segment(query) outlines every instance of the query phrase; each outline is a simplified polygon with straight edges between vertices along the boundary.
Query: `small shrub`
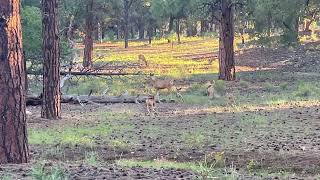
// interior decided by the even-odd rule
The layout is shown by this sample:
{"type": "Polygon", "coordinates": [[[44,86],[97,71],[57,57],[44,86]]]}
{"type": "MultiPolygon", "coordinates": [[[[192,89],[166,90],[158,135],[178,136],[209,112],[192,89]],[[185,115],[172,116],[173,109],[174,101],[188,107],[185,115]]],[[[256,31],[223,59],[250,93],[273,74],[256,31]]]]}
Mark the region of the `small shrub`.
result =
{"type": "Polygon", "coordinates": [[[225,156],[224,152],[212,152],[214,153],[210,153],[210,154],[205,156],[205,163],[212,164],[213,164],[215,168],[221,168],[225,167],[225,156]]]}
{"type": "Polygon", "coordinates": [[[99,155],[95,152],[88,152],[90,153],[86,153],[85,156],[85,161],[88,165],[95,166],[98,164],[99,159],[99,155]]]}
{"type": "Polygon", "coordinates": [[[216,32],[207,32],[206,33],[205,32],[203,36],[205,37],[214,38],[215,38],[219,36],[220,35],[216,32]]]}
{"type": "Polygon", "coordinates": [[[2,174],[4,175],[0,175],[0,180],[13,180],[12,176],[8,174],[2,174]]]}
{"type": "Polygon", "coordinates": [[[295,94],[295,96],[306,98],[307,97],[314,96],[318,96],[320,93],[320,89],[312,84],[303,82],[304,81],[300,81],[298,84],[294,94],[295,94]]]}
{"type": "Polygon", "coordinates": [[[187,144],[191,147],[202,147],[204,144],[205,136],[201,134],[197,133],[186,133],[184,134],[183,134],[182,138],[186,144],[187,144]]]}
{"type": "Polygon", "coordinates": [[[32,168],[31,173],[32,178],[36,180],[66,180],[70,179],[70,178],[68,174],[64,169],[57,167],[46,167],[46,166],[43,162],[42,164],[38,164],[34,167],[32,168]]]}
{"type": "Polygon", "coordinates": [[[219,80],[215,82],[215,88],[216,92],[220,95],[225,95],[226,91],[226,85],[225,81],[219,80]]]}
{"type": "Polygon", "coordinates": [[[107,34],[107,40],[110,41],[114,41],[115,39],[115,33],[112,31],[108,31],[107,34]]]}
{"type": "Polygon", "coordinates": [[[283,82],[285,83],[282,83],[279,85],[282,90],[287,90],[289,87],[289,83],[283,82]]]}
{"type": "Polygon", "coordinates": [[[187,92],[191,94],[196,95],[205,96],[206,94],[206,89],[205,85],[201,84],[193,84],[190,88],[189,87],[187,92]]]}
{"type": "Polygon", "coordinates": [[[245,81],[240,81],[239,86],[240,84],[240,87],[244,88],[248,88],[249,86],[249,82],[245,81]]]}
{"type": "Polygon", "coordinates": [[[274,85],[270,83],[266,83],[264,86],[264,88],[266,91],[271,92],[275,90],[275,86],[274,85]]]}
{"type": "Polygon", "coordinates": [[[256,166],[256,161],[254,160],[250,160],[247,165],[247,169],[249,173],[253,173],[254,170],[256,166]]]}

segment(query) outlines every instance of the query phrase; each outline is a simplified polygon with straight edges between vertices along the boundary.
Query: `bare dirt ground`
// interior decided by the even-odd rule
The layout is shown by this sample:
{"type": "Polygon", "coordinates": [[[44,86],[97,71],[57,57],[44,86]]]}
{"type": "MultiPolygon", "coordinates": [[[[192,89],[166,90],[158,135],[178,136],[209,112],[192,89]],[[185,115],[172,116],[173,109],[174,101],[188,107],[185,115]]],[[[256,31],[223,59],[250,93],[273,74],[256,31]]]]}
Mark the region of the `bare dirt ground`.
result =
{"type": "MultiPolygon", "coordinates": [[[[319,174],[320,162],[320,101],[311,101],[291,103],[282,103],[270,105],[260,104],[254,105],[248,100],[238,109],[227,107],[218,107],[171,103],[158,104],[157,109],[158,113],[153,116],[147,115],[143,104],[86,105],[85,107],[68,104],[63,104],[63,119],[56,121],[47,121],[40,118],[40,107],[27,107],[33,113],[28,119],[28,129],[44,129],[85,126],[83,127],[92,127],[101,122],[101,114],[108,112],[130,114],[125,118],[120,118],[116,116],[106,123],[118,126],[129,126],[129,129],[113,130],[106,141],[97,138],[93,147],[78,144],[71,146],[62,144],[44,145],[31,145],[30,149],[32,160],[31,164],[0,166],[0,174],[11,174],[14,179],[30,179],[31,166],[45,157],[47,167],[58,165],[65,168],[72,179],[195,179],[199,178],[197,173],[184,170],[170,169],[157,170],[150,168],[126,168],[113,164],[118,159],[137,159],[142,160],[163,159],[181,162],[189,162],[202,161],[206,155],[217,152],[224,152],[225,162],[226,167],[234,166],[241,172],[248,169],[248,162],[254,162],[251,168],[266,170],[270,173],[284,171],[292,173],[288,179],[313,179],[319,174]],[[86,165],[81,160],[85,158],[87,152],[93,150],[97,152],[103,163],[97,166],[86,165]],[[125,139],[127,146],[115,147],[104,143],[115,139],[125,139]],[[63,153],[47,154],[47,149],[53,149],[58,146],[63,149],[63,153]],[[252,119],[251,123],[244,122],[243,119],[252,119]]],[[[262,77],[255,79],[245,77],[241,79],[251,84],[247,87],[241,87],[240,82],[228,83],[228,91],[238,91],[243,98],[253,93],[259,94],[265,91],[262,87],[265,82],[280,83],[294,83],[298,80],[318,81],[320,63],[319,52],[311,49],[319,44],[312,43],[302,47],[298,50],[292,51],[280,49],[251,49],[237,56],[239,66],[247,66],[253,68],[269,69],[272,74],[276,74],[279,78],[262,77]]],[[[249,176],[242,176],[242,179],[261,179],[266,178],[253,174],[249,176]]],[[[266,179],[278,179],[281,178],[270,174],[266,179]]],[[[247,72],[253,76],[258,72],[247,72]]]]}

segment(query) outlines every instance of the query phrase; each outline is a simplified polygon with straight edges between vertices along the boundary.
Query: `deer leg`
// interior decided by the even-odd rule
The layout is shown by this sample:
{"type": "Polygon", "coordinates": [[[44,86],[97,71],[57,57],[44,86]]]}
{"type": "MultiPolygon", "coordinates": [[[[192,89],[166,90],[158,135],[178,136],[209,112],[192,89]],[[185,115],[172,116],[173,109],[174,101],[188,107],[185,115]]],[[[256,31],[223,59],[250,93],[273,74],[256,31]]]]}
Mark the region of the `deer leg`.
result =
{"type": "Polygon", "coordinates": [[[156,99],[155,97],[156,101],[158,101],[159,103],[163,103],[161,101],[159,90],[157,90],[156,95],[156,99]]]}
{"type": "Polygon", "coordinates": [[[150,113],[150,108],[148,104],[147,103],[147,109],[149,115],[150,113]]]}

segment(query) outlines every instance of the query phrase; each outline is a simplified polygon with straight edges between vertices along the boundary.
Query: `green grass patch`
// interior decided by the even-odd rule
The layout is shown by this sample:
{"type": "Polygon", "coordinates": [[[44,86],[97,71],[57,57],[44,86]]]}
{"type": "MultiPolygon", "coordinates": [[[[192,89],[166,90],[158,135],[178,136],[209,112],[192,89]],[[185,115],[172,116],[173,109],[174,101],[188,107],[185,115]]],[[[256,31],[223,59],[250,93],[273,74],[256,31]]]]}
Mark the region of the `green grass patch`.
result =
{"type": "Polygon", "coordinates": [[[71,146],[79,145],[92,146],[96,144],[97,142],[106,144],[111,146],[120,147],[128,147],[129,145],[124,137],[111,138],[111,136],[115,134],[126,134],[126,132],[132,130],[133,126],[130,124],[120,123],[129,117],[129,114],[123,113],[119,113],[115,114],[111,113],[105,113],[101,115],[102,121],[94,125],[86,125],[84,124],[77,127],[71,126],[73,125],[62,127],[55,127],[48,129],[29,129],[29,143],[39,145],[53,145],[57,144],[62,145],[73,145],[71,146]]]}
{"type": "Polygon", "coordinates": [[[210,165],[205,162],[201,163],[193,162],[187,162],[183,163],[171,161],[161,160],[142,161],[132,160],[128,160],[124,159],[116,162],[119,166],[128,167],[130,168],[135,167],[151,168],[156,169],[169,169],[186,170],[191,171],[197,174],[197,179],[216,179],[235,180],[239,178],[238,172],[237,174],[235,170],[236,169],[228,168],[215,168],[214,166],[210,165]]]}
{"type": "Polygon", "coordinates": [[[53,167],[48,167],[43,163],[41,163],[34,166],[31,171],[31,175],[32,179],[37,180],[68,180],[70,179],[69,175],[67,171],[60,167],[55,166],[53,167]]]}

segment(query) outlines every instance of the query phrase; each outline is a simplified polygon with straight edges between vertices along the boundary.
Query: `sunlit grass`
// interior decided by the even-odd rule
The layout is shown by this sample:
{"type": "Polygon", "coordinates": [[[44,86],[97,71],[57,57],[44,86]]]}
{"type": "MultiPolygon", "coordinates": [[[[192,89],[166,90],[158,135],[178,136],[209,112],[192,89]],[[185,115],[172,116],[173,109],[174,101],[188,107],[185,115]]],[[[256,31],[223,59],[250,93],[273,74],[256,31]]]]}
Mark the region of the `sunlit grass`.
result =
{"type": "MultiPolygon", "coordinates": [[[[146,74],[153,73],[165,76],[169,76],[183,78],[193,75],[200,74],[217,73],[219,68],[217,57],[219,46],[219,39],[215,37],[182,37],[180,45],[174,41],[174,43],[168,43],[167,39],[164,38],[160,39],[154,39],[150,46],[147,41],[138,41],[140,40],[129,41],[129,49],[124,49],[122,41],[105,42],[101,44],[96,44],[94,51],[94,61],[97,63],[109,62],[132,63],[138,64],[138,55],[143,54],[148,62],[149,66],[145,68],[131,69],[129,68],[124,71],[132,73],[139,71],[146,74]],[[209,65],[209,59],[215,60],[209,65]]],[[[235,39],[235,50],[240,49],[237,45],[242,41],[238,35],[235,39]]],[[[79,61],[80,63],[83,57],[79,57],[79,61]]],[[[247,39],[250,38],[246,36],[247,39]]]]}

